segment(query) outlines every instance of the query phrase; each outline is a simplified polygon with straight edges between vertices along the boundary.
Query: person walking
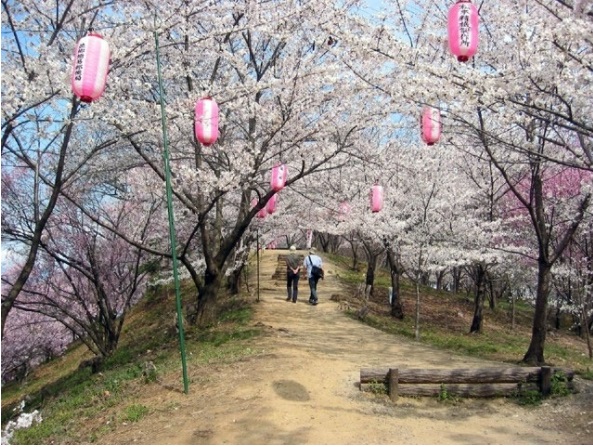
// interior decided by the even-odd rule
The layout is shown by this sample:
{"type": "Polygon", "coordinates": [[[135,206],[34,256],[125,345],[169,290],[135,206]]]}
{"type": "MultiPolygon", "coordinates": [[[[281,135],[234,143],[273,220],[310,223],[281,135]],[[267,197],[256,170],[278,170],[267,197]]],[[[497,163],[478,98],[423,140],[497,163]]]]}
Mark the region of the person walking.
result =
{"type": "Polygon", "coordinates": [[[304,260],[304,265],[307,269],[307,273],[308,281],[310,289],[310,294],[309,303],[313,305],[317,305],[318,303],[317,284],[319,279],[323,277],[322,263],[322,259],[317,255],[315,247],[313,247],[309,250],[309,254],[304,260]]]}
{"type": "Polygon", "coordinates": [[[287,296],[286,301],[291,301],[296,304],[298,295],[298,283],[300,276],[300,270],[301,268],[300,259],[296,252],[296,248],[293,244],[290,248],[290,253],[286,257],[287,275],[286,273],[287,281],[287,296]]]}

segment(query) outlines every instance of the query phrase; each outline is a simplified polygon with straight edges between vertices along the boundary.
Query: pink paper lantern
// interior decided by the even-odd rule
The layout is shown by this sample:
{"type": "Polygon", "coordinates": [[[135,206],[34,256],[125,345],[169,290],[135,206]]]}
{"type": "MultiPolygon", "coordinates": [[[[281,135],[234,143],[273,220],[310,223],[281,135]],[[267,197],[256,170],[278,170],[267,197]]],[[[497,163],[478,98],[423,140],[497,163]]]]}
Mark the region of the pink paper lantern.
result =
{"type": "Polygon", "coordinates": [[[462,62],[468,61],[470,57],[474,56],[477,50],[478,42],[478,30],[479,20],[477,8],[468,0],[459,0],[450,8],[448,16],[448,38],[450,51],[462,62]]]}
{"type": "Polygon", "coordinates": [[[430,146],[435,144],[439,140],[441,133],[441,117],[440,112],[438,109],[431,107],[425,107],[422,112],[421,127],[421,131],[422,139],[426,144],[430,146]]]}
{"type": "Polygon", "coordinates": [[[267,213],[271,215],[272,214],[276,211],[277,205],[278,194],[274,194],[268,201],[266,205],[266,209],[267,213]]]}
{"type": "Polygon", "coordinates": [[[270,185],[271,189],[277,192],[283,189],[285,185],[288,175],[288,167],[284,164],[276,164],[272,169],[270,185]]]}
{"type": "Polygon", "coordinates": [[[383,187],[379,185],[373,185],[371,189],[371,211],[374,213],[381,211],[383,207],[383,200],[384,196],[383,191],[383,187]]]}
{"type": "Polygon", "coordinates": [[[210,96],[197,100],[195,107],[195,136],[198,141],[205,146],[210,146],[216,141],[219,135],[218,124],[219,126],[219,109],[217,104],[210,96]]]}
{"type": "Polygon", "coordinates": [[[74,55],[74,64],[71,79],[71,85],[73,93],[82,101],[88,103],[98,99],[103,93],[105,89],[110,57],[110,52],[108,43],[103,39],[101,35],[90,31],[86,36],[80,39],[75,48],[74,55]]]}
{"type": "MultiPolygon", "coordinates": [[[[256,217],[261,218],[265,218],[267,214],[266,207],[264,207],[256,213],[256,217]]],[[[251,201],[251,207],[253,208],[257,205],[258,201],[255,197],[251,201]]]]}
{"type": "Polygon", "coordinates": [[[338,211],[338,220],[342,221],[346,220],[349,215],[351,211],[351,206],[347,201],[343,201],[339,204],[338,211]]]}

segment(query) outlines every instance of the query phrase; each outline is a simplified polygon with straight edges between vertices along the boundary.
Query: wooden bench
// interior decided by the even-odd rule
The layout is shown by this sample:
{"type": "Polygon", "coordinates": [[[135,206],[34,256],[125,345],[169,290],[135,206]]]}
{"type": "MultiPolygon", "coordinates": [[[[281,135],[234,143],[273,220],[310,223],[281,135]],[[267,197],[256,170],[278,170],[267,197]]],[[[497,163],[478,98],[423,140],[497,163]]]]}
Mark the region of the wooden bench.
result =
{"type": "Polygon", "coordinates": [[[464,397],[489,397],[510,396],[522,391],[531,390],[538,390],[544,395],[549,394],[552,384],[552,379],[555,374],[561,373],[567,382],[567,387],[572,390],[574,373],[569,369],[545,366],[541,367],[492,368],[428,369],[409,369],[393,367],[365,368],[360,369],[360,389],[366,391],[379,384],[385,386],[392,400],[397,400],[398,396],[437,396],[445,389],[449,394],[464,397]]]}

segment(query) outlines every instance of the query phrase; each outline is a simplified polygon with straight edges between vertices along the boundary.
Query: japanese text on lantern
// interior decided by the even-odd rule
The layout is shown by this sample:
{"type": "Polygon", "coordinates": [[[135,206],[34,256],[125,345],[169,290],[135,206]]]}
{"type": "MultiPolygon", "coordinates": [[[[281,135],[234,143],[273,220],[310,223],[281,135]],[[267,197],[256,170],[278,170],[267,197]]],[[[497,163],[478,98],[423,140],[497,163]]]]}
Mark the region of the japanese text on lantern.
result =
{"type": "Polygon", "coordinates": [[[460,38],[460,42],[461,46],[469,47],[470,43],[470,25],[469,23],[470,9],[469,5],[465,4],[461,4],[459,11],[459,20],[460,38]]]}
{"type": "Polygon", "coordinates": [[[83,63],[84,61],[85,43],[83,42],[79,45],[78,49],[77,58],[75,69],[75,80],[79,81],[82,79],[83,63]]]}

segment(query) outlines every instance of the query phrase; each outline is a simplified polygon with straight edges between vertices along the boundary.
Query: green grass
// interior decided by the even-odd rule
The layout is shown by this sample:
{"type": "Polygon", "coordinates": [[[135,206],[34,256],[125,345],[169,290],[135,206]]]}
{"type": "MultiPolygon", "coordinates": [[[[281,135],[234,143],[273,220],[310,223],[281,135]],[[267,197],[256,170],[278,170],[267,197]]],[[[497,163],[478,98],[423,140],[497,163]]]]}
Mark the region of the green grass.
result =
{"type": "Polygon", "coordinates": [[[563,396],[570,395],[571,391],[568,386],[568,382],[567,378],[564,373],[559,371],[554,374],[551,381],[551,396],[563,396]]]}
{"type": "MultiPolygon", "coordinates": [[[[92,375],[89,368],[78,370],[76,365],[72,365],[71,371],[56,379],[52,369],[60,369],[60,362],[41,366],[40,372],[47,371],[48,382],[37,389],[27,384],[20,386],[15,384],[2,388],[3,407],[2,412],[3,423],[13,416],[12,410],[26,393],[33,397],[25,410],[29,412],[36,408],[42,410],[43,421],[27,429],[16,431],[11,442],[15,444],[90,444],[113,426],[117,420],[131,423],[139,421],[151,411],[142,402],[126,405],[134,396],[139,386],[151,386],[143,375],[144,363],[149,360],[155,364],[159,376],[179,370],[180,365],[178,337],[174,330],[165,330],[173,323],[163,308],[173,308],[171,291],[161,290],[162,296],[153,296],[138,306],[131,315],[117,350],[104,364],[101,374],[92,375]],[[111,414],[112,424],[91,424],[81,431],[80,420],[91,421],[104,418],[111,414]]],[[[258,354],[248,345],[249,340],[259,335],[260,331],[246,326],[252,318],[252,309],[243,301],[231,298],[222,309],[217,323],[206,329],[189,328],[186,341],[187,365],[200,365],[230,362],[258,354]]]]}
{"type": "MultiPolygon", "coordinates": [[[[497,323],[497,330],[484,329],[480,334],[469,334],[469,327],[454,331],[439,324],[426,322],[424,318],[431,300],[446,300],[465,308],[464,314],[471,315],[473,311],[473,297],[439,290],[420,285],[421,314],[420,321],[420,341],[440,349],[484,359],[514,363],[520,363],[530,343],[530,331],[533,315],[533,308],[523,300],[515,302],[515,323],[520,330],[510,330],[511,303],[501,300],[494,309],[485,308],[484,313],[485,322],[497,323]]],[[[371,313],[364,319],[364,323],[386,332],[411,339],[415,339],[414,319],[414,310],[416,295],[416,286],[410,281],[404,278],[400,282],[400,292],[407,313],[403,320],[397,320],[388,316],[388,303],[379,298],[384,310],[380,313],[371,313]]],[[[576,343],[568,346],[548,337],[545,347],[546,362],[551,365],[571,367],[584,378],[593,379],[593,361],[586,356],[582,341],[565,331],[568,341],[571,337],[576,343]]],[[[377,268],[375,280],[376,297],[387,297],[387,288],[391,286],[390,278],[386,270],[377,268]]],[[[365,263],[360,263],[357,271],[340,272],[340,279],[352,289],[356,289],[366,268],[365,263]]],[[[346,268],[351,267],[346,260],[334,255],[330,259],[337,264],[346,268]]],[[[357,311],[349,311],[351,318],[357,318],[357,311]]]]}
{"type": "Polygon", "coordinates": [[[437,400],[441,403],[453,404],[458,402],[459,400],[458,396],[450,392],[447,388],[445,384],[441,384],[440,387],[439,392],[437,396],[437,400]]]}
{"type": "MultiPolygon", "coordinates": [[[[444,349],[456,353],[489,360],[519,363],[525,353],[530,341],[529,336],[511,331],[485,331],[480,334],[469,334],[465,332],[454,333],[434,325],[423,324],[421,319],[420,336],[420,341],[440,349],[444,349]]],[[[584,377],[589,377],[593,374],[586,375],[587,369],[593,368],[593,362],[576,349],[560,345],[551,340],[547,340],[545,348],[545,354],[547,362],[552,365],[572,367],[584,377]]],[[[387,316],[377,315],[370,315],[365,318],[365,323],[382,331],[413,339],[415,338],[414,322],[411,317],[405,317],[403,321],[393,319],[387,316]]],[[[351,312],[352,318],[356,318],[356,312],[351,312]]]]}
{"type": "Polygon", "coordinates": [[[388,394],[388,390],[386,385],[384,382],[380,382],[376,380],[373,380],[368,384],[368,388],[370,392],[376,395],[384,395],[388,394]]]}
{"type": "Polygon", "coordinates": [[[124,420],[130,422],[137,422],[149,413],[149,409],[145,406],[140,404],[132,404],[125,409],[124,416],[124,420]]]}
{"type": "Polygon", "coordinates": [[[520,405],[525,406],[540,406],[543,400],[542,394],[536,390],[525,390],[523,391],[518,391],[514,397],[515,401],[520,405]]]}

